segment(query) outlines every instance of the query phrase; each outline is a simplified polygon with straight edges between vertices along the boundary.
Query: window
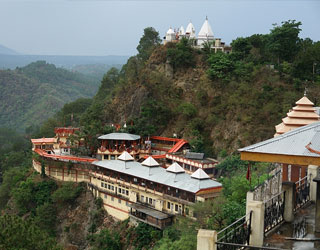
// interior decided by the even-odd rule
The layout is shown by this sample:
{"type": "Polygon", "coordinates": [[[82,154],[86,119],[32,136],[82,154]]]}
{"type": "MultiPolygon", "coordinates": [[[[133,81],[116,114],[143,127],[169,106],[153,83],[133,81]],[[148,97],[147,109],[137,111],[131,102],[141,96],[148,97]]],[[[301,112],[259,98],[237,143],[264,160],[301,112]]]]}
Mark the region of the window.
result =
{"type": "Polygon", "coordinates": [[[177,194],[179,192],[177,188],[176,191],[177,194]]]}
{"type": "Polygon", "coordinates": [[[132,179],[135,181],[133,182],[137,182],[137,178],[132,179]]]}
{"type": "Polygon", "coordinates": [[[189,208],[186,207],[185,210],[185,214],[188,215],[189,215],[189,208]]]}
{"type": "Polygon", "coordinates": [[[129,195],[129,191],[127,189],[126,191],[126,195],[128,196],[129,195]]]}
{"type": "Polygon", "coordinates": [[[126,190],[124,189],[122,189],[122,194],[125,194],[126,192],[126,190]]]}
{"type": "Polygon", "coordinates": [[[101,187],[104,187],[104,183],[102,181],[101,183],[101,187]]]}
{"type": "Polygon", "coordinates": [[[144,197],[145,196],[141,195],[141,202],[144,202],[144,197]]]}
{"type": "Polygon", "coordinates": [[[104,198],[107,199],[107,194],[104,194],[104,198]]]}
{"type": "Polygon", "coordinates": [[[111,197],[111,201],[114,201],[114,197],[112,195],[111,197]]]}
{"type": "Polygon", "coordinates": [[[178,206],[179,205],[175,204],[175,211],[178,211],[178,206]]]}
{"type": "Polygon", "coordinates": [[[167,202],[167,209],[170,209],[170,202],[167,202]]]}
{"type": "Polygon", "coordinates": [[[129,204],[126,200],[126,206],[129,206],[129,204]]]}
{"type": "Polygon", "coordinates": [[[121,199],[118,199],[118,203],[121,204],[121,199]]]}
{"type": "Polygon", "coordinates": [[[114,191],[114,186],[111,186],[111,190],[114,191]]]}
{"type": "Polygon", "coordinates": [[[122,189],[120,187],[119,189],[119,193],[121,194],[122,193],[122,189]]]}
{"type": "Polygon", "coordinates": [[[111,188],[111,186],[109,184],[108,187],[109,191],[111,188]]]}
{"type": "Polygon", "coordinates": [[[149,198],[149,204],[153,205],[152,204],[152,200],[153,199],[149,198]]]}

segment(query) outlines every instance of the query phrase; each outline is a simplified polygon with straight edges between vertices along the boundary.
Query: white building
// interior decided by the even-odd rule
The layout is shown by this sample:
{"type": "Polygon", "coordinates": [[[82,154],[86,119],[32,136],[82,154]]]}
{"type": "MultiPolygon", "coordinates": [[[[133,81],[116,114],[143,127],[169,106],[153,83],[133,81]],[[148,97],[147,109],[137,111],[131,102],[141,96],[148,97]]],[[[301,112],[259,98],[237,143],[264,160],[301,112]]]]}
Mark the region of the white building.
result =
{"type": "Polygon", "coordinates": [[[184,32],[184,29],[182,25],[177,31],[175,31],[171,28],[167,31],[166,35],[164,38],[164,44],[168,43],[169,42],[177,42],[183,37],[185,37],[189,39],[193,39],[195,40],[194,45],[194,47],[201,49],[202,47],[203,49],[206,44],[211,44],[211,50],[212,48],[215,52],[220,51],[227,53],[231,53],[231,46],[226,45],[223,41],[222,43],[220,38],[215,38],[210,24],[207,17],[206,18],[198,34],[198,36],[196,36],[196,31],[194,26],[191,21],[187,26],[186,30],[184,32]]]}

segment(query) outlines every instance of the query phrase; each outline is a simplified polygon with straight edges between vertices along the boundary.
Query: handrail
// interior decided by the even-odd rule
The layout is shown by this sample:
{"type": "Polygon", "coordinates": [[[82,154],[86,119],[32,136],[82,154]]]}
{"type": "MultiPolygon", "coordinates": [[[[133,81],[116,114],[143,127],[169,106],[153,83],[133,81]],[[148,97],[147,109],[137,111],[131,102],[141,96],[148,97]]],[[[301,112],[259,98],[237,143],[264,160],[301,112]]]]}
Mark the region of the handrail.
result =
{"type": "Polygon", "coordinates": [[[218,235],[223,232],[227,230],[229,228],[236,224],[243,219],[248,216],[251,216],[249,215],[253,212],[251,210],[249,213],[243,216],[236,221],[231,224],[220,231],[219,230],[218,235]]]}
{"type": "Polygon", "coordinates": [[[269,199],[263,202],[264,203],[266,203],[279,196],[284,193],[286,192],[284,191],[281,192],[275,195],[269,199]]]}

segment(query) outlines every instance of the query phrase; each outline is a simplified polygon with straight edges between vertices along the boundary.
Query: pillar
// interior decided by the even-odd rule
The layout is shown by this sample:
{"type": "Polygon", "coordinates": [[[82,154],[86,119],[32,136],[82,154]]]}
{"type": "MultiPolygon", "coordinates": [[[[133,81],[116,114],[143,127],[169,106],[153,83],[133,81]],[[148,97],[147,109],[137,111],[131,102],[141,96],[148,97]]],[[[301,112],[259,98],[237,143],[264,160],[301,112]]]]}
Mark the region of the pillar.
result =
{"type": "Polygon", "coordinates": [[[214,230],[209,230],[201,229],[198,231],[197,238],[197,250],[217,250],[217,244],[216,246],[217,238],[217,232],[214,230]]]}
{"type": "Polygon", "coordinates": [[[247,204],[247,210],[252,211],[251,228],[251,232],[249,245],[251,246],[260,247],[263,245],[264,237],[264,219],[265,207],[263,202],[261,201],[249,201],[247,204]]]}
{"type": "Polygon", "coordinates": [[[299,176],[300,166],[295,165],[291,165],[291,182],[295,182],[299,181],[299,176]]]}
{"type": "Polygon", "coordinates": [[[288,164],[282,164],[282,181],[284,182],[288,181],[288,164]]]}
{"type": "Polygon", "coordinates": [[[314,165],[309,165],[308,168],[308,178],[310,182],[310,200],[314,202],[316,201],[316,194],[317,186],[316,182],[311,181],[316,177],[317,177],[319,167],[314,165]]]}
{"type": "Polygon", "coordinates": [[[316,188],[316,200],[315,205],[316,203],[315,220],[315,232],[320,233],[320,177],[318,176],[312,180],[315,182],[317,187],[316,188]]]}
{"type": "Polygon", "coordinates": [[[247,192],[246,201],[246,214],[248,214],[250,212],[248,208],[248,206],[249,202],[253,201],[254,195],[254,193],[249,191],[247,192]]]}
{"type": "Polygon", "coordinates": [[[282,189],[285,193],[285,197],[284,214],[284,220],[287,222],[292,222],[294,219],[294,208],[295,196],[294,198],[295,192],[295,182],[283,182],[282,185],[282,189]]]}
{"type": "Polygon", "coordinates": [[[301,179],[303,179],[307,174],[307,166],[301,166],[301,179]]]}

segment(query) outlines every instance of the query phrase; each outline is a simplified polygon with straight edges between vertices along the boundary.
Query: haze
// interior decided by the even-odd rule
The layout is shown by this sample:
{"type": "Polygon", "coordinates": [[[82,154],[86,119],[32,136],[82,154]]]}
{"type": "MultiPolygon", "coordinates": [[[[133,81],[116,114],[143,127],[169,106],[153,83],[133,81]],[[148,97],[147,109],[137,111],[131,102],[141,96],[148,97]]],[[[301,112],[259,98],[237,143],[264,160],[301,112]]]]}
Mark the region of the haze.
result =
{"type": "Polygon", "coordinates": [[[215,36],[229,43],[234,39],[241,36],[247,36],[257,33],[268,33],[274,22],[279,24],[284,20],[294,19],[303,23],[301,37],[308,37],[316,41],[320,40],[319,26],[320,22],[320,1],[291,1],[287,0],[271,1],[230,1],[110,1],[77,1],[57,0],[53,1],[47,0],[36,1],[10,0],[0,0],[0,44],[24,54],[47,55],[133,55],[137,53],[136,48],[145,27],[153,26],[159,33],[162,38],[170,26],[177,28],[182,25],[186,28],[189,21],[193,21],[197,34],[207,14],[215,36]]]}

